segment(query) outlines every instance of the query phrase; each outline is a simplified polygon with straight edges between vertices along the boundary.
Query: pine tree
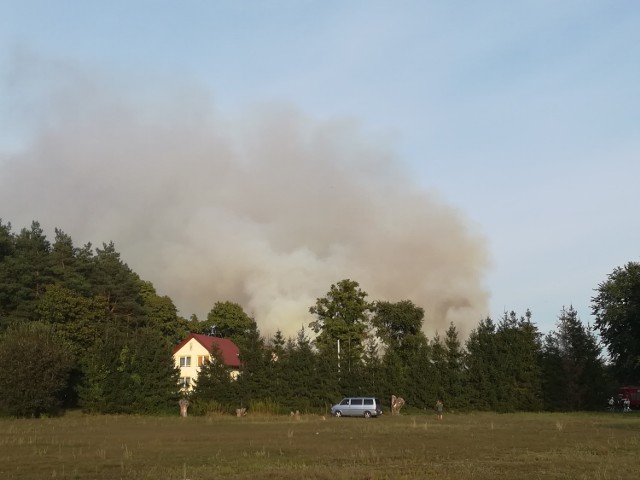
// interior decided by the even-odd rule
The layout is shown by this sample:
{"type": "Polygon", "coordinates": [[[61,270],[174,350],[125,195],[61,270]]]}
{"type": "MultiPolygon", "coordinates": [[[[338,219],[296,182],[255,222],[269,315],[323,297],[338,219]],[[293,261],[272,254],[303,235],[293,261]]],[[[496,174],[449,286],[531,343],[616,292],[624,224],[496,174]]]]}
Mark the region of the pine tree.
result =
{"type": "Polygon", "coordinates": [[[606,382],[604,362],[601,357],[601,348],[591,328],[581,322],[575,309],[571,306],[567,309],[563,308],[559,317],[555,331],[549,333],[545,339],[542,355],[542,361],[544,372],[544,395],[546,408],[556,410],[591,410],[600,408],[602,401],[606,394],[605,389],[606,382]]]}
{"type": "Polygon", "coordinates": [[[505,313],[498,325],[496,333],[499,371],[502,379],[500,389],[496,392],[497,402],[496,408],[500,411],[534,411],[542,408],[542,391],[539,359],[541,350],[540,335],[538,329],[531,321],[531,315],[528,310],[525,316],[518,318],[513,310],[510,314],[505,313]]]}
{"type": "MultiPolygon", "coordinates": [[[[328,394],[320,386],[323,382],[322,378],[318,376],[316,358],[311,345],[311,341],[307,336],[303,326],[298,332],[295,341],[287,342],[286,365],[288,395],[284,400],[284,405],[288,410],[305,412],[322,407],[324,403],[324,396],[328,394]]],[[[336,378],[334,372],[331,378],[336,378]]]]}
{"type": "Polygon", "coordinates": [[[466,372],[466,383],[468,387],[470,407],[475,410],[492,410],[498,407],[498,392],[502,387],[503,378],[499,370],[499,358],[496,335],[496,326],[490,317],[480,321],[478,326],[472,331],[466,343],[466,354],[465,358],[466,372]]]}
{"type": "Polygon", "coordinates": [[[445,364],[443,381],[445,394],[444,400],[446,405],[450,408],[466,408],[468,404],[467,392],[464,383],[464,354],[456,327],[451,323],[445,334],[444,342],[445,356],[445,364]]]}
{"type": "MultiPolygon", "coordinates": [[[[35,319],[35,309],[38,298],[44,293],[48,284],[53,283],[53,275],[50,262],[49,254],[51,247],[45,236],[39,222],[33,221],[30,229],[23,228],[17,236],[12,236],[13,248],[10,255],[5,257],[0,264],[0,286],[3,292],[2,299],[4,304],[5,318],[9,320],[29,321],[35,319]]],[[[8,240],[5,236],[4,243],[8,240]]]]}
{"type": "Polygon", "coordinates": [[[103,249],[96,249],[96,254],[92,259],[90,270],[88,274],[94,296],[99,296],[105,299],[109,309],[109,319],[118,329],[134,329],[146,326],[148,322],[144,306],[144,302],[141,292],[140,278],[121,260],[120,255],[115,249],[115,245],[111,242],[103,245],[103,249]]]}
{"type": "Polygon", "coordinates": [[[8,327],[10,322],[9,317],[15,308],[17,298],[16,293],[19,288],[12,270],[14,261],[13,257],[15,249],[15,237],[11,230],[11,223],[4,224],[0,218],[0,334],[8,327]]]}
{"type": "Polygon", "coordinates": [[[240,353],[239,357],[242,364],[241,373],[237,380],[237,386],[239,394],[239,401],[237,407],[248,407],[251,402],[258,401],[272,401],[271,394],[269,390],[269,382],[267,376],[271,359],[266,348],[264,339],[262,338],[254,320],[252,319],[251,326],[241,339],[236,335],[231,336],[239,347],[240,353]]]}
{"type": "Polygon", "coordinates": [[[85,411],[100,413],[162,413],[173,410],[178,397],[178,379],[179,371],[175,368],[170,349],[157,330],[145,328],[133,333],[109,329],[96,341],[83,360],[84,379],[79,389],[80,404],[85,411]]]}
{"type": "Polygon", "coordinates": [[[288,395],[288,374],[290,366],[288,353],[285,347],[286,343],[285,339],[281,331],[278,329],[268,343],[267,352],[267,358],[269,362],[269,369],[267,374],[269,385],[269,396],[279,404],[283,404],[286,400],[288,395]]]}
{"type": "Polygon", "coordinates": [[[167,296],[159,296],[155,288],[151,282],[140,280],[140,290],[143,301],[145,313],[149,325],[160,332],[168,345],[175,345],[188,335],[189,331],[187,322],[178,316],[176,307],[171,299],[167,296]]]}
{"type": "Polygon", "coordinates": [[[430,343],[430,361],[433,366],[432,383],[430,390],[435,393],[434,397],[431,402],[432,405],[439,399],[444,401],[448,405],[450,400],[449,395],[446,389],[447,385],[447,351],[442,339],[437,332],[430,343]]]}
{"type": "Polygon", "coordinates": [[[227,411],[232,411],[238,403],[238,398],[237,385],[231,378],[229,371],[225,365],[220,351],[215,346],[213,350],[210,354],[210,359],[201,367],[194,390],[190,397],[192,404],[192,411],[197,414],[203,414],[208,413],[211,409],[227,411]]]}
{"type": "Polygon", "coordinates": [[[86,271],[88,261],[91,257],[92,253],[83,251],[74,247],[72,239],[60,229],[55,228],[55,239],[51,249],[50,260],[52,273],[56,284],[61,286],[85,297],[91,297],[91,287],[87,278],[83,275],[86,271]],[[89,257],[85,257],[85,253],[89,253],[89,257]]]}
{"type": "Polygon", "coordinates": [[[422,409],[428,409],[432,407],[438,395],[438,387],[436,379],[438,373],[432,358],[432,349],[425,336],[417,347],[414,353],[413,359],[408,368],[407,379],[404,396],[407,405],[422,409]]]}
{"type": "Polygon", "coordinates": [[[172,353],[172,349],[161,332],[153,328],[144,328],[135,332],[128,343],[131,353],[129,369],[130,373],[131,384],[134,388],[132,411],[136,413],[147,414],[171,413],[176,411],[180,388],[178,384],[179,370],[175,365],[172,353]]]}

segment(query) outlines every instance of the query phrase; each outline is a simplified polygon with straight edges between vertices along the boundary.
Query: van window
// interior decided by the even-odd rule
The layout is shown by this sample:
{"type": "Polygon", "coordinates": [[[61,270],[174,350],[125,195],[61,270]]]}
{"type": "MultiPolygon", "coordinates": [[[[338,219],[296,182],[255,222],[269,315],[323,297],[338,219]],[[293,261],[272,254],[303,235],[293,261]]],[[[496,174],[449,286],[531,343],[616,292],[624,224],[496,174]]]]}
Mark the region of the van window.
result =
{"type": "Polygon", "coordinates": [[[363,399],[359,398],[356,398],[351,400],[351,405],[354,406],[362,406],[363,402],[363,399]]]}
{"type": "Polygon", "coordinates": [[[364,400],[364,405],[371,406],[374,404],[373,399],[369,398],[365,399],[364,400]]]}
{"type": "Polygon", "coordinates": [[[349,405],[349,400],[350,399],[347,398],[343,399],[340,403],[340,405],[349,405]]]}

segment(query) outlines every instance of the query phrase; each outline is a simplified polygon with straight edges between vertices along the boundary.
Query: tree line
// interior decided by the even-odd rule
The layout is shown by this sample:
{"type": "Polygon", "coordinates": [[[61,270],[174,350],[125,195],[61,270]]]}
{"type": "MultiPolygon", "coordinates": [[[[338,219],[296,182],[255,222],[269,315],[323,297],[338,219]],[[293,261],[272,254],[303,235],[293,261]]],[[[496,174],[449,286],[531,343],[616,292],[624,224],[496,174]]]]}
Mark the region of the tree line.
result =
{"type": "Polygon", "coordinates": [[[408,299],[395,302],[371,300],[356,280],[339,280],[308,309],[315,319],[290,339],[279,331],[265,339],[255,321],[236,302],[216,301],[206,319],[180,317],[170,297],[159,295],[151,282],[143,280],[124,263],[113,244],[75,246],[70,236],[56,228],[54,241],[49,241],[37,221],[17,232],[0,221],[0,415],[19,416],[57,415],[72,407],[95,413],[175,414],[181,393],[171,350],[191,332],[231,338],[239,347],[242,370],[237,380],[231,380],[222,362],[213,360],[203,367],[190,398],[193,413],[226,412],[242,407],[281,412],[325,412],[328,406],[347,395],[373,395],[387,400],[393,394],[404,397],[408,408],[430,410],[439,398],[452,410],[532,411],[543,410],[599,410],[617,384],[639,382],[640,367],[640,265],[632,262],[616,269],[595,290],[592,307],[596,320],[593,326],[584,324],[573,307],[561,308],[554,331],[542,334],[529,313],[506,312],[498,319],[483,318],[463,342],[455,325],[429,339],[424,333],[425,310],[408,299]]]}

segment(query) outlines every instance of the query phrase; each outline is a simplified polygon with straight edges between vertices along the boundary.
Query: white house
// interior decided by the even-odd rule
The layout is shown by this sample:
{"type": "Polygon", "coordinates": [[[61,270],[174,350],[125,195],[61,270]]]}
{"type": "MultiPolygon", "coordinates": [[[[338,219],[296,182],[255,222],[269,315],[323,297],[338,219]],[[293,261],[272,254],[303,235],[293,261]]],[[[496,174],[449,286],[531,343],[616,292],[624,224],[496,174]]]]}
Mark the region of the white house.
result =
{"type": "Polygon", "coordinates": [[[241,364],[239,357],[239,349],[231,340],[223,338],[210,336],[199,334],[190,334],[174,348],[173,354],[175,365],[180,368],[180,382],[184,390],[191,390],[193,387],[193,382],[197,380],[200,369],[205,362],[210,360],[212,350],[215,348],[220,352],[225,365],[229,370],[230,375],[234,380],[239,375],[241,364]]]}

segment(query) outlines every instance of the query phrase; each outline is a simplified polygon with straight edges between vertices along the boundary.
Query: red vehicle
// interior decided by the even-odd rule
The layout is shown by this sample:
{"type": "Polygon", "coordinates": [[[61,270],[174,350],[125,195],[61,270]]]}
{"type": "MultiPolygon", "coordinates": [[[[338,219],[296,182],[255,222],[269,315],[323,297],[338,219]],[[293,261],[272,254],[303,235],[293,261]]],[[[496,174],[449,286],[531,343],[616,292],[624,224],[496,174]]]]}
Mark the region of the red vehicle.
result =
{"type": "Polygon", "coordinates": [[[619,389],[618,393],[618,397],[627,398],[630,400],[630,407],[633,409],[640,409],[640,387],[630,386],[624,386],[619,389]]]}

